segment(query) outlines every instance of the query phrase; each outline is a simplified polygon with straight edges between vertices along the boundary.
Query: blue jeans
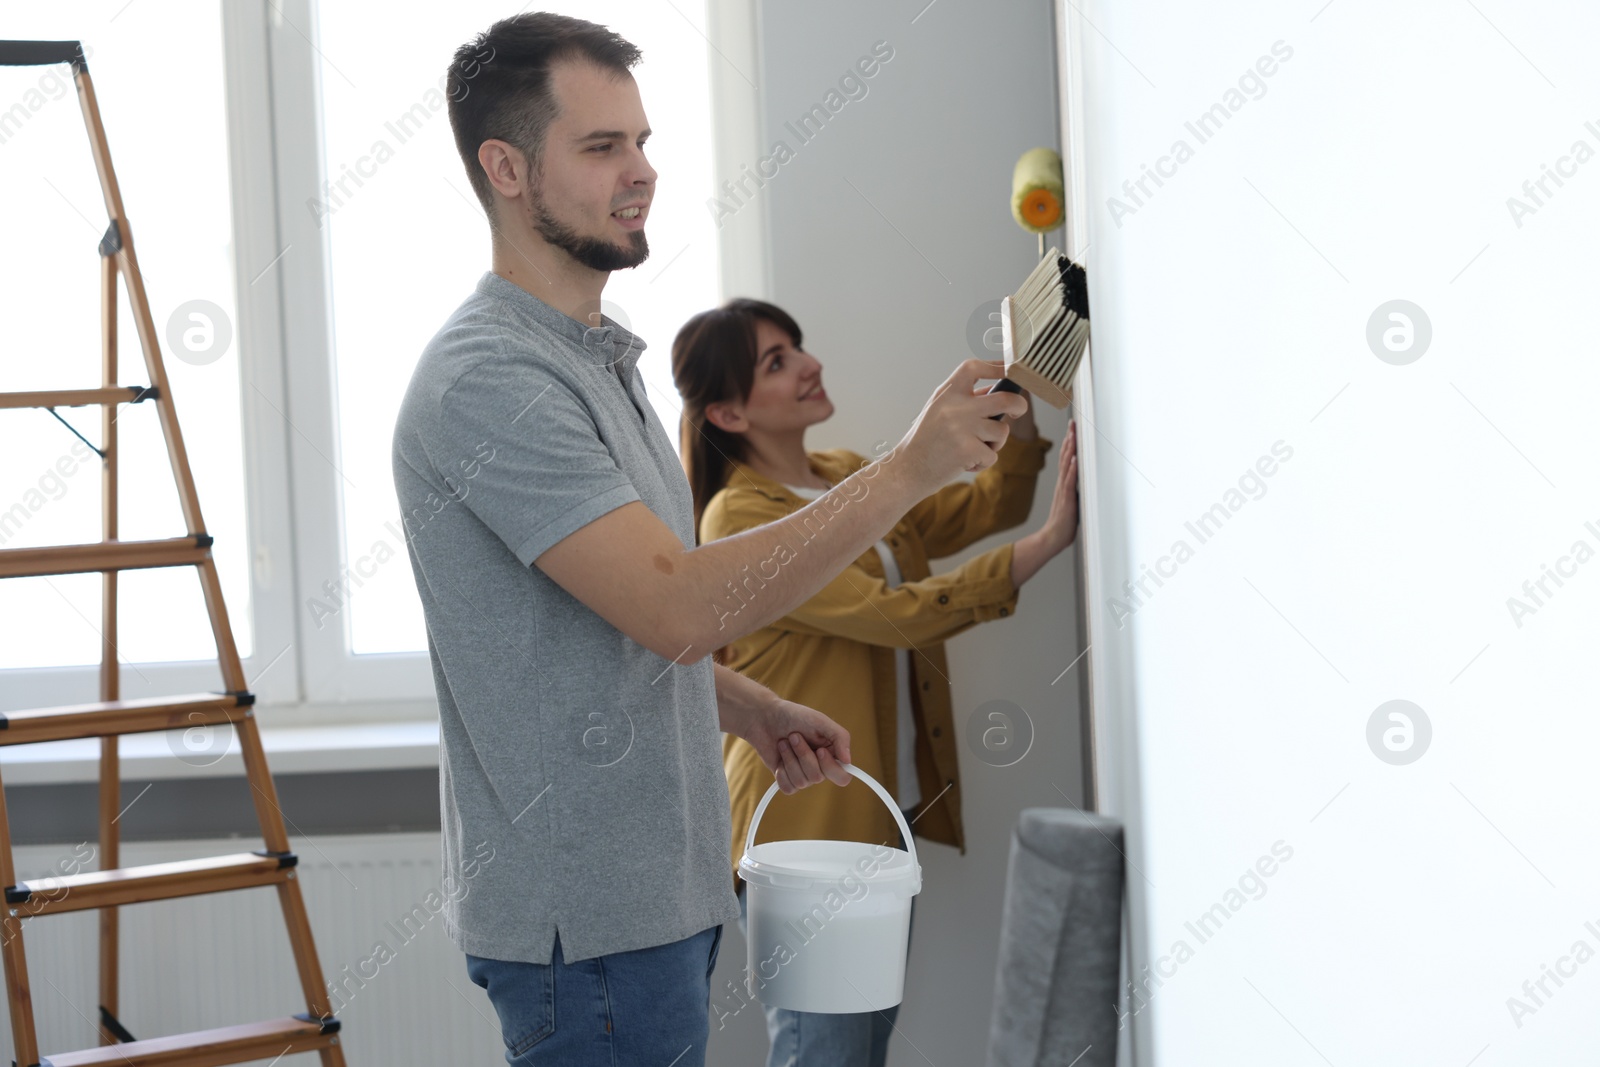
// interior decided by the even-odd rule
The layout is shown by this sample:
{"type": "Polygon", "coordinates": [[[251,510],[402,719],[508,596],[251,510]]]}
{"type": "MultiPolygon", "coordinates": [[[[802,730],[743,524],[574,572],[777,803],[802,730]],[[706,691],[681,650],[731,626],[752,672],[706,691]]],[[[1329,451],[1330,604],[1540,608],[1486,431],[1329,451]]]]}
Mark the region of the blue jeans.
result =
{"type": "MultiPolygon", "coordinates": [[[[899,1005],[880,1011],[857,1013],[811,1013],[763,1005],[770,1044],[766,1067],[885,1067],[888,1043],[894,1027],[899,1005]]],[[[741,911],[739,922],[741,931],[748,941],[747,889],[741,881],[738,889],[741,911]]],[[[912,898],[912,917],[914,922],[915,902],[912,898]]],[[[902,838],[898,847],[906,847],[902,838]]],[[[912,813],[905,812],[908,821],[912,813]]]]}
{"type": "Polygon", "coordinates": [[[717,960],[723,928],[718,925],[675,943],[566,963],[557,937],[550,965],[503,961],[466,954],[469,978],[487,992],[499,1018],[507,1063],[514,1067],[633,1067],[703,1067],[708,1039],[710,979],[717,960]]]}

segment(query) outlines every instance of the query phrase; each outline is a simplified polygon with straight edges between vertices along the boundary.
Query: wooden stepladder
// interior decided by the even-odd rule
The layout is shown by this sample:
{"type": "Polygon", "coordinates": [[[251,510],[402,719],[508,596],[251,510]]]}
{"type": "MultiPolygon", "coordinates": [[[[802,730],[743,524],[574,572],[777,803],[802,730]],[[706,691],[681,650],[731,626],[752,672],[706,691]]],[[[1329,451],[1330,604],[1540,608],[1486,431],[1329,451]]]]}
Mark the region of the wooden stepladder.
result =
{"type": "Polygon", "coordinates": [[[0,67],[70,63],[110,221],[101,243],[102,386],[92,389],[0,393],[0,409],[101,406],[103,539],[100,543],[0,550],[0,578],[100,572],[102,576],[102,655],[97,703],[19,711],[0,715],[0,746],[99,736],[101,743],[99,819],[100,870],[29,882],[17,882],[3,789],[0,785],[0,884],[7,896],[0,934],[16,1060],[18,1067],[87,1067],[93,1065],[204,1067],[317,1051],[324,1067],[343,1067],[345,1062],[295,871],[297,856],[291,852],[237,651],[184,445],[85,57],[77,41],[0,41],[0,67]],[[118,909],[120,905],[271,885],[277,890],[307,1007],[305,1014],[137,1041],[118,1019],[118,909]],[[261,851],[118,869],[120,787],[118,745],[119,735],[227,724],[237,735],[265,845],[261,851]],[[117,651],[117,577],[123,569],[195,566],[213,629],[224,692],[122,701],[117,651]],[[22,934],[25,920],[83,909],[99,909],[99,1048],[39,1056],[22,934]],[[118,405],[152,403],[157,410],[188,533],[182,537],[143,541],[118,540],[118,458],[116,416],[118,405]],[[150,383],[149,387],[117,386],[118,274],[125,282],[150,383]]]}

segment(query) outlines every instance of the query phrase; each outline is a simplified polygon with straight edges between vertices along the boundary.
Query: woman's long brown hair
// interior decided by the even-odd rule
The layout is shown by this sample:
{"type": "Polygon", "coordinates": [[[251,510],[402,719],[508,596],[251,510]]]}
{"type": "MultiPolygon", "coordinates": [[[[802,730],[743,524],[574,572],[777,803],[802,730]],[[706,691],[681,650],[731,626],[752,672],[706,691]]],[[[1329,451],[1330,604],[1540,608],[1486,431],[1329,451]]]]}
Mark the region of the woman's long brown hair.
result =
{"type": "Polygon", "coordinates": [[[680,453],[693,496],[696,533],[705,507],[726,482],[733,461],[746,461],[749,445],[743,435],[726,431],[706,420],[705,407],[719,402],[747,400],[752,387],[757,359],[757,320],[766,320],[788,335],[796,349],[802,346],[801,328],[787,312],[767,302],[737,297],[690,318],[676,335],[672,349],[672,372],[683,403],[680,425],[680,453]]]}

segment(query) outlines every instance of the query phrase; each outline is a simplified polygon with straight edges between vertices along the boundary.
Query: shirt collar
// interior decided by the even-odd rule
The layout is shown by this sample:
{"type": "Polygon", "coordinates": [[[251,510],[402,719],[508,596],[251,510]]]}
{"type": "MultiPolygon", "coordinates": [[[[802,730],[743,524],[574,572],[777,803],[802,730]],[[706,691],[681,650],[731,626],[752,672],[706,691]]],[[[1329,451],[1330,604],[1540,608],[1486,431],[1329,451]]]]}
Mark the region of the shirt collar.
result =
{"type": "Polygon", "coordinates": [[[646,346],[643,340],[612,318],[601,314],[601,326],[590,326],[552,307],[515,283],[489,270],[478,282],[477,292],[509,303],[540,326],[572,342],[574,347],[589,362],[598,367],[615,367],[620,377],[627,380],[646,346]]]}

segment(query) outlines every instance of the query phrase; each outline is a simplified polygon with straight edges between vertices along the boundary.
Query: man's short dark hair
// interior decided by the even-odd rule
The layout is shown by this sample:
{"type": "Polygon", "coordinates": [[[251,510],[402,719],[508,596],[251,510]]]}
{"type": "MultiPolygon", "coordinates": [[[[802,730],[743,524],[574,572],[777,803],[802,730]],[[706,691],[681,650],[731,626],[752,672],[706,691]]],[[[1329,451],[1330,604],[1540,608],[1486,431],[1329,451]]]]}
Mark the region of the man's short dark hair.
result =
{"type": "Polygon", "coordinates": [[[558,60],[581,58],[623,76],[643,57],[638,48],[602,25],[549,12],[530,12],[503,19],[455,51],[447,76],[448,113],[456,143],[474,190],[490,219],[494,220],[493,189],[477,157],[480,144],[489,139],[503,140],[520,150],[536,170],[548,128],[559,113],[551,87],[550,68],[558,60]]]}

